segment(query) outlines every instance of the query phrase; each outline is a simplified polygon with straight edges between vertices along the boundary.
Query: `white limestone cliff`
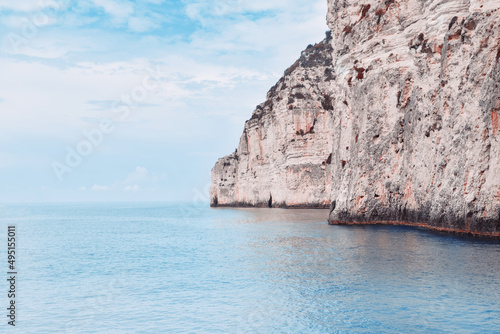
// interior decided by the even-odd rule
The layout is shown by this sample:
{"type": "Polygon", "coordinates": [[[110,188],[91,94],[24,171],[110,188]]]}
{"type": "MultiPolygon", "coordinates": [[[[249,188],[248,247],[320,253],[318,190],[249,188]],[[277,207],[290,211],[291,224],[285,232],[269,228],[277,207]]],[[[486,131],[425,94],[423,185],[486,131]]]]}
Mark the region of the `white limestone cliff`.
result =
{"type": "Polygon", "coordinates": [[[212,183],[210,194],[213,206],[329,207],[330,201],[331,181],[330,168],[333,124],[332,119],[332,92],[330,82],[335,78],[331,75],[332,59],[331,39],[328,36],[323,42],[307,48],[296,63],[290,67],[279,81],[268,93],[267,100],[256,108],[251,119],[247,121],[236,152],[218,161],[212,172],[212,183]]]}

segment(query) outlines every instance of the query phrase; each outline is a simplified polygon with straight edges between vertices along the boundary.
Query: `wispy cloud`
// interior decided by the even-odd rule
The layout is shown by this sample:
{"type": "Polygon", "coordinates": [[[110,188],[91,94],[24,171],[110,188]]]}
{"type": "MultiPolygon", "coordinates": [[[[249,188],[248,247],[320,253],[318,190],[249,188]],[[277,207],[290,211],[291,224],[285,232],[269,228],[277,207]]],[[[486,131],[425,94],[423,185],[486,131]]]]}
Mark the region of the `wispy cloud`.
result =
{"type": "MultiPolygon", "coordinates": [[[[155,188],[158,184],[166,179],[166,174],[158,174],[149,172],[146,168],[138,166],[132,173],[130,173],[122,180],[117,181],[109,185],[102,185],[94,184],[90,189],[94,191],[116,191],[135,192],[141,190],[142,188],[151,190],[155,188]]],[[[80,192],[86,190],[85,186],[79,188],[80,192]]]]}
{"type": "MultiPolygon", "coordinates": [[[[241,1],[221,0],[216,2],[206,1],[192,3],[187,6],[187,13],[192,19],[200,22],[204,28],[195,32],[192,37],[192,45],[197,48],[221,52],[255,53],[267,50],[279,54],[281,50],[287,52],[306,36],[312,36],[327,29],[325,23],[326,1],[314,1],[306,7],[301,6],[301,1],[294,0],[290,1],[241,1]],[[219,11],[222,15],[216,15],[219,11]],[[226,8],[221,11],[217,9],[226,8]]],[[[317,35],[319,40],[322,35],[317,35]]]]}
{"type": "Polygon", "coordinates": [[[91,189],[94,191],[106,191],[110,190],[110,187],[106,186],[102,186],[100,185],[94,184],[91,189]]]}
{"type": "Polygon", "coordinates": [[[0,11],[10,10],[20,12],[30,12],[39,11],[47,8],[59,6],[59,4],[54,1],[25,0],[14,1],[8,0],[0,0],[0,11]]]}
{"type": "Polygon", "coordinates": [[[145,2],[153,4],[159,5],[165,2],[165,0],[144,0],[145,2]]]}
{"type": "Polygon", "coordinates": [[[139,17],[135,16],[137,17],[131,17],[128,21],[128,29],[135,32],[141,32],[139,33],[146,32],[152,30],[158,29],[162,26],[158,18],[156,18],[149,16],[139,17]]]}
{"type": "Polygon", "coordinates": [[[96,6],[103,9],[106,13],[112,17],[115,22],[122,22],[126,20],[130,16],[134,13],[134,8],[132,2],[121,0],[123,1],[105,0],[91,0],[96,6]]]}
{"type": "Polygon", "coordinates": [[[122,182],[127,183],[134,183],[143,181],[147,179],[148,177],[148,173],[149,173],[147,169],[143,167],[138,166],[135,171],[128,175],[124,181],[122,182]]]}
{"type": "MultiPolygon", "coordinates": [[[[110,111],[117,102],[116,100],[100,100],[102,101],[94,100],[90,100],[86,102],[87,104],[93,106],[92,110],[103,111],[110,111]]],[[[140,108],[161,107],[161,104],[156,103],[137,103],[137,107],[140,108]]],[[[80,119],[90,120],[90,118],[84,117],[80,119]]]]}
{"type": "Polygon", "coordinates": [[[234,14],[253,13],[275,11],[284,11],[289,10],[294,7],[293,4],[294,1],[276,0],[272,1],[246,0],[203,0],[199,1],[188,1],[186,8],[187,14],[190,18],[205,22],[207,22],[215,17],[234,15],[234,14]]]}
{"type": "MultiPolygon", "coordinates": [[[[16,29],[22,33],[22,29],[26,29],[27,26],[31,24],[32,17],[28,15],[16,14],[4,15],[0,20],[2,24],[8,28],[12,29],[16,29]]],[[[37,20],[37,29],[53,25],[57,23],[57,17],[45,15],[42,20],[37,20]]]]}
{"type": "MultiPolygon", "coordinates": [[[[115,120],[117,130],[108,136],[85,163],[71,174],[67,183],[52,188],[63,187],[58,194],[100,197],[143,195],[154,188],[166,198],[179,199],[179,191],[173,187],[191,189],[199,184],[206,185],[213,159],[233,150],[238,141],[243,123],[251,114],[253,108],[263,100],[267,91],[308,44],[321,40],[325,31],[326,0],[278,0],[192,0],[174,1],[154,0],[138,1],[120,0],[44,1],[42,8],[37,0],[0,0],[0,65],[1,81],[0,142],[9,143],[11,150],[0,159],[0,183],[15,189],[32,189],[32,179],[23,188],[13,182],[27,175],[40,180],[40,186],[53,182],[50,168],[38,168],[42,163],[65,160],[67,146],[73,147],[85,138],[81,133],[95,127],[104,117],[115,120]],[[151,69],[155,69],[158,87],[148,92],[147,99],[135,103],[128,119],[118,121],[112,107],[131,94],[133,88],[139,86],[151,69]],[[37,26],[37,31],[26,39],[23,34],[23,24],[32,22],[38,13],[46,13],[49,20],[37,26]],[[10,32],[25,38],[16,50],[10,47],[7,36],[10,32]]],[[[10,198],[12,192],[0,192],[0,198],[10,198]]]]}

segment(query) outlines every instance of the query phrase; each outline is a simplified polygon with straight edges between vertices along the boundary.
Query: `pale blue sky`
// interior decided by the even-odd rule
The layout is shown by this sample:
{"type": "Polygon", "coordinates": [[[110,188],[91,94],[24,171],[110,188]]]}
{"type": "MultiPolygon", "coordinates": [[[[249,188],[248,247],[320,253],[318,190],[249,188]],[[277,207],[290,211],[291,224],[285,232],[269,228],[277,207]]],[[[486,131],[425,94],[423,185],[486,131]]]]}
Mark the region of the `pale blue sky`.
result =
{"type": "Polygon", "coordinates": [[[177,1],[149,0],[145,1],[93,0],[86,1],[50,0],[0,0],[0,202],[86,201],[189,200],[207,193],[211,169],[217,158],[233,152],[238,143],[244,124],[257,104],[263,102],[267,91],[308,45],[322,40],[325,32],[326,0],[249,0],[177,1]],[[67,163],[67,151],[78,150],[88,155],[79,160],[73,156],[67,163]],[[103,119],[113,122],[101,128],[103,119]],[[84,133],[94,134],[89,141],[84,133]]]}

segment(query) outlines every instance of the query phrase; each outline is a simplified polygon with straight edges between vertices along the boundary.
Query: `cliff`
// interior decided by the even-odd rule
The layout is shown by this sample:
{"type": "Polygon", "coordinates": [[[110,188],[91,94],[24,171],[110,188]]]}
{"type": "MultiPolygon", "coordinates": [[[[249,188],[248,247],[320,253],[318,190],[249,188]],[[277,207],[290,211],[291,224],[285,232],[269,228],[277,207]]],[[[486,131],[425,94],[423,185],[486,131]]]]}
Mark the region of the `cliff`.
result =
{"type": "Polygon", "coordinates": [[[329,0],[327,19],[331,32],[323,42],[304,51],[299,61],[286,71],[284,77],[270,91],[266,102],[258,107],[246,125],[239,147],[233,155],[219,160],[212,172],[211,205],[292,206],[316,207],[331,204],[330,224],[382,223],[419,225],[439,230],[500,237],[500,144],[499,123],[500,101],[500,2],[492,0],[366,1],[358,3],[352,0],[329,0]]]}
{"type": "Polygon", "coordinates": [[[332,73],[332,50],[330,33],[327,38],[319,44],[309,46],[302,54],[299,60],[284,72],[286,73],[267,94],[267,100],[256,108],[250,120],[245,123],[243,134],[237,149],[233,154],[219,160],[212,171],[212,183],[210,194],[213,206],[307,207],[328,208],[330,204],[331,188],[331,176],[330,171],[333,126],[333,92],[331,83],[335,78],[332,73]]]}

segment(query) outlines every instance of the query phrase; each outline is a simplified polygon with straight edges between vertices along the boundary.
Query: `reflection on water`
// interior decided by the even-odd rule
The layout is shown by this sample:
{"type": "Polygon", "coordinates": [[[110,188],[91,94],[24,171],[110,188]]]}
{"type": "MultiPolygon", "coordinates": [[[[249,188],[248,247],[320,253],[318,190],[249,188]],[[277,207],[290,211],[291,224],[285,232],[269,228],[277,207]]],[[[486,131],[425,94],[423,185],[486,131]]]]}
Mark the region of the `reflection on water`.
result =
{"type": "Polygon", "coordinates": [[[478,325],[487,330],[500,329],[500,248],[498,242],[451,236],[445,236],[410,227],[358,226],[329,226],[321,222],[328,212],[311,212],[307,210],[276,210],[254,209],[246,210],[253,219],[248,222],[256,232],[241,248],[250,253],[248,264],[254,274],[267,284],[269,298],[255,310],[263,319],[260,325],[262,332],[285,330],[328,332],[334,330],[349,330],[374,332],[440,332],[447,330],[454,332],[478,330],[478,325]]]}
{"type": "Polygon", "coordinates": [[[378,226],[329,226],[326,222],[328,210],[230,209],[211,209],[204,206],[144,203],[140,204],[59,205],[45,206],[28,205],[3,207],[0,213],[1,230],[14,221],[18,226],[20,245],[20,313],[19,326],[26,332],[75,333],[103,332],[114,333],[348,333],[385,333],[500,332],[500,243],[456,236],[445,236],[410,227],[378,226]]]}

